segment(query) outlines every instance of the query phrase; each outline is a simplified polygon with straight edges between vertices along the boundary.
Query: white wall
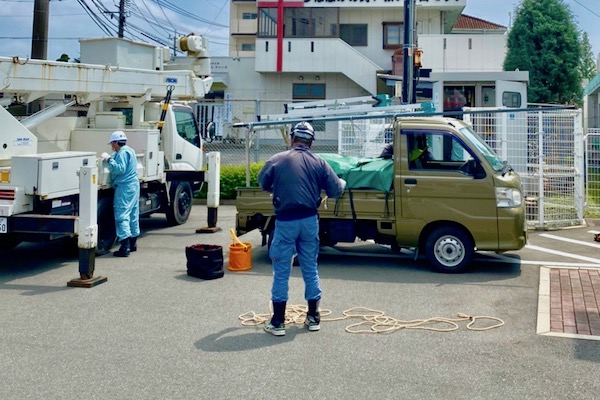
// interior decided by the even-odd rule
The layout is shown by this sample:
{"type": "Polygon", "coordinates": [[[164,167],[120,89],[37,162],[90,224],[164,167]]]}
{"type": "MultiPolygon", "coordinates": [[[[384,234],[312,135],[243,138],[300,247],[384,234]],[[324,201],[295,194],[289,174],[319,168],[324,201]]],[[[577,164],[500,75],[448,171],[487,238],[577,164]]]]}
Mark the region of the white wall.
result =
{"type": "Polygon", "coordinates": [[[423,49],[422,59],[424,68],[430,68],[436,72],[471,71],[501,71],[506,53],[506,35],[493,34],[485,35],[453,35],[418,35],[419,47],[423,49]],[[444,38],[446,42],[446,47],[444,50],[444,38]],[[469,49],[469,40],[471,40],[471,46],[469,49]]]}
{"type": "MultiPolygon", "coordinates": [[[[356,50],[384,69],[392,70],[392,56],[395,50],[387,49],[383,49],[383,22],[402,22],[404,19],[403,8],[393,9],[384,9],[373,9],[368,11],[357,9],[344,9],[340,10],[340,24],[368,24],[368,46],[364,47],[352,47],[356,50]]],[[[429,34],[441,34],[441,16],[439,11],[423,10],[419,9],[417,19],[421,24],[417,30],[429,34]]]]}

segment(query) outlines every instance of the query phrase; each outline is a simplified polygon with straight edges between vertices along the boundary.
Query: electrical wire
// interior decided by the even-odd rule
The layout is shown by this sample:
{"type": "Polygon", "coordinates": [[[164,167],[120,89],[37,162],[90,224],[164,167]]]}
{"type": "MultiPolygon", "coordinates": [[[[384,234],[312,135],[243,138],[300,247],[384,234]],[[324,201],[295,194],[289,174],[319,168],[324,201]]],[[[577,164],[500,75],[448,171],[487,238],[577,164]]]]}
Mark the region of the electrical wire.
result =
{"type": "Polygon", "coordinates": [[[197,21],[208,24],[213,24],[211,25],[224,28],[228,28],[228,25],[220,24],[202,17],[196,15],[180,7],[173,4],[166,0],[150,0],[153,2],[161,6],[178,14],[197,21]]]}
{"type": "MultiPolygon", "coordinates": [[[[148,12],[148,14],[156,23],[159,26],[166,32],[168,32],[168,31],[164,26],[164,22],[166,22],[170,25],[174,32],[176,30],[175,28],[167,18],[166,21],[159,21],[154,14],[155,13],[152,13],[145,0],[141,0],[144,6],[148,12]]],[[[133,1],[133,5],[135,6],[138,11],[140,16],[152,26],[154,30],[158,32],[158,31],[153,25],[147,18],[140,7],[137,4],[137,2],[133,1]]],[[[164,15],[164,10],[163,13],[164,15]]]]}
{"type": "Polygon", "coordinates": [[[104,33],[110,36],[113,34],[110,30],[104,23],[100,21],[98,17],[92,9],[87,5],[85,1],[81,0],[77,0],[77,1],[92,20],[104,33]]]}
{"type": "MultiPolygon", "coordinates": [[[[224,0],[222,5],[215,16],[215,20],[220,15],[224,8],[229,2],[229,0],[224,0]]],[[[214,21],[208,25],[204,33],[204,34],[208,33],[209,29],[214,25],[214,21]]]]}
{"type": "Polygon", "coordinates": [[[597,13],[592,10],[583,4],[578,1],[579,0],[574,0],[575,4],[576,3],[594,15],[598,17],[600,17],[600,14],[597,13]]]}

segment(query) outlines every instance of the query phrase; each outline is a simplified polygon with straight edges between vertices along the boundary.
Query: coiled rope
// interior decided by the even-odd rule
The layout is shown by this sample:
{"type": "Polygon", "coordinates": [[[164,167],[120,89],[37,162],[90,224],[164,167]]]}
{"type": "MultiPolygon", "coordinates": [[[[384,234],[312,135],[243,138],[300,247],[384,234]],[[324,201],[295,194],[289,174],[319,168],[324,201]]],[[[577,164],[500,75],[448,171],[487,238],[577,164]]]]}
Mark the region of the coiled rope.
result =
{"type": "MultiPolygon", "coordinates": [[[[343,311],[341,317],[330,317],[333,311],[326,309],[320,309],[321,322],[329,322],[356,319],[361,321],[346,326],[345,330],[349,333],[373,334],[390,333],[403,329],[416,329],[440,332],[450,332],[459,329],[459,322],[471,321],[466,325],[466,330],[479,331],[484,331],[504,326],[504,321],[499,318],[490,316],[472,316],[462,313],[458,313],[456,318],[436,317],[417,320],[402,320],[386,316],[383,311],[362,307],[354,307],[343,311]],[[493,321],[494,323],[481,326],[475,326],[476,322],[480,325],[482,321],[493,321]]],[[[285,320],[285,325],[298,324],[303,324],[307,314],[307,305],[290,305],[286,307],[285,320]]],[[[260,314],[250,311],[239,316],[242,326],[257,326],[265,323],[270,320],[273,312],[260,314]]]]}

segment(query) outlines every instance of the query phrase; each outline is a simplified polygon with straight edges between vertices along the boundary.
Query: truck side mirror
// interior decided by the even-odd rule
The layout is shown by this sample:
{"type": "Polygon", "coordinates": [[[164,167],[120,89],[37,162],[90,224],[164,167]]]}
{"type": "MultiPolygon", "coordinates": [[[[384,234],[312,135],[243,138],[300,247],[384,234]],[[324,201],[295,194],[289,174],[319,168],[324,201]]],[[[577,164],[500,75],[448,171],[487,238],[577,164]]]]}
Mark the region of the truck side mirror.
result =
{"type": "Polygon", "coordinates": [[[216,129],[215,123],[212,121],[207,124],[206,131],[207,135],[211,142],[213,139],[214,141],[216,129]]]}

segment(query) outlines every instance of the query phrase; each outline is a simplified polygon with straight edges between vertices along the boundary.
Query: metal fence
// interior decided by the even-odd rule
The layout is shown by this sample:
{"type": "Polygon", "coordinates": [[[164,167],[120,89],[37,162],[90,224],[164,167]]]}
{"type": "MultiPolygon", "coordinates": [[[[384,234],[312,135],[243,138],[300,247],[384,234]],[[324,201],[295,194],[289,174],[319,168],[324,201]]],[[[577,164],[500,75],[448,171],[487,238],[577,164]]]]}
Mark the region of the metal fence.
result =
{"type": "Polygon", "coordinates": [[[600,128],[589,128],[586,133],[584,142],[585,156],[585,213],[586,217],[600,217],[600,128]]]}
{"type": "MultiPolygon", "coordinates": [[[[520,112],[497,109],[470,108],[464,110],[464,118],[489,145],[522,176],[529,228],[553,229],[582,224],[584,216],[600,216],[600,129],[588,131],[584,138],[581,110],[524,110],[520,112]]],[[[289,128],[279,126],[257,129],[250,135],[248,129],[232,127],[234,123],[257,121],[264,115],[285,113],[285,104],[292,100],[263,101],[226,99],[219,101],[208,101],[198,104],[197,113],[200,126],[204,127],[213,120],[217,126],[215,140],[205,144],[206,151],[221,151],[221,162],[225,165],[240,165],[264,161],[274,154],[286,148],[289,128]]],[[[385,143],[391,142],[391,118],[375,117],[370,119],[318,122],[314,123],[318,135],[313,147],[314,152],[330,152],[361,157],[378,156],[385,143]]]]}
{"type": "Polygon", "coordinates": [[[522,177],[529,228],[552,229],[582,224],[584,216],[584,154],[582,114],[580,110],[562,110],[510,112],[502,112],[498,110],[470,115],[468,111],[489,111],[485,109],[466,109],[465,119],[471,123],[478,134],[494,149],[501,159],[506,160],[522,177]]]}

